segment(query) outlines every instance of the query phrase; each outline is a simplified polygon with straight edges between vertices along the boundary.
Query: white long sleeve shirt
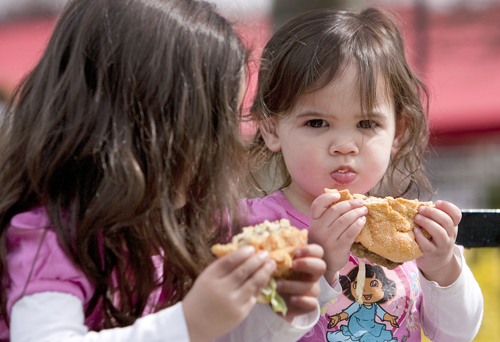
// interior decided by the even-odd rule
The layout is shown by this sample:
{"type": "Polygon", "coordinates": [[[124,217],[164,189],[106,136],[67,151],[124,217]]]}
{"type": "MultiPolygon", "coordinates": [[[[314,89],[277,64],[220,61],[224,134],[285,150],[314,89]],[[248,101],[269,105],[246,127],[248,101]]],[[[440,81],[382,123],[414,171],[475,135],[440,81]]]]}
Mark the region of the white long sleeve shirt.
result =
{"type": "MultiPolygon", "coordinates": [[[[11,342],[111,342],[135,342],[139,341],[158,342],[189,342],[189,336],[184,316],[181,302],[169,308],[150,314],[138,319],[133,325],[127,327],[104,330],[97,332],[88,331],[88,327],[84,323],[82,302],[75,296],[59,292],[44,292],[23,297],[15,303],[12,310],[10,327],[11,337],[11,342]]],[[[312,313],[298,317],[290,324],[273,312],[269,305],[257,304],[246,319],[236,329],[214,341],[221,342],[268,341],[296,341],[316,323],[319,313],[319,309],[312,313]]]]}

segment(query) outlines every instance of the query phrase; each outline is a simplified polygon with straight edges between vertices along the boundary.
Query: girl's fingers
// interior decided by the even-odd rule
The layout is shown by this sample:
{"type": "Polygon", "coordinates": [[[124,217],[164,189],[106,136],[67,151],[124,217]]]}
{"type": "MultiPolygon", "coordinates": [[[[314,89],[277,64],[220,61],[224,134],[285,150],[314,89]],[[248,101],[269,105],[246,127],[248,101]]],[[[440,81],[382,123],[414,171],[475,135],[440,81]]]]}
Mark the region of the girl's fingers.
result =
{"type": "MultiPolygon", "coordinates": [[[[324,273],[326,269],[326,263],[322,259],[314,257],[308,257],[306,258],[294,259],[292,266],[294,273],[303,273],[303,276],[310,275],[313,281],[317,280],[324,273]]],[[[300,279],[305,279],[304,277],[300,279]]]]}
{"type": "Polygon", "coordinates": [[[461,220],[462,216],[462,214],[459,208],[453,204],[449,202],[440,200],[435,203],[436,208],[442,211],[448,215],[451,219],[453,223],[454,226],[458,226],[461,220]]]}
{"type": "Polygon", "coordinates": [[[211,264],[207,267],[207,271],[214,272],[214,275],[218,277],[223,277],[231,273],[237,267],[250,257],[255,254],[255,248],[252,246],[244,246],[238,249],[233,252],[226,255],[216,260],[211,264]]]}
{"type": "MultiPolygon", "coordinates": [[[[415,215],[415,222],[429,233],[432,237],[430,241],[425,238],[425,240],[421,239],[421,241],[425,246],[427,241],[433,245],[437,246],[441,246],[449,241],[450,237],[450,233],[440,225],[436,222],[429,218],[419,214],[415,215]]],[[[424,248],[421,244],[421,248],[424,249],[424,248]]],[[[417,243],[419,242],[417,239],[417,243]]],[[[419,231],[423,235],[423,234],[419,231]]]]}
{"type": "Polygon", "coordinates": [[[318,283],[315,281],[301,281],[293,280],[279,279],[277,281],[278,287],[277,289],[280,294],[299,295],[304,295],[315,296],[319,295],[319,291],[320,291],[318,283]]]}
{"type": "Polygon", "coordinates": [[[332,224],[335,222],[336,225],[347,227],[350,226],[358,220],[359,218],[368,214],[368,209],[363,205],[363,201],[359,199],[354,199],[356,200],[345,201],[338,204],[335,209],[342,210],[342,214],[334,221],[333,220],[332,224]]]}
{"type": "Polygon", "coordinates": [[[453,213],[451,214],[455,217],[452,217],[447,213],[438,208],[424,207],[420,207],[418,214],[415,217],[415,222],[429,232],[433,238],[439,238],[439,234],[443,234],[443,229],[448,238],[456,238],[457,232],[457,227],[458,223],[455,225],[455,221],[459,222],[461,217],[461,213],[459,212],[458,216],[453,213]]]}
{"type": "Polygon", "coordinates": [[[414,229],[415,239],[416,241],[424,253],[429,251],[433,249],[435,246],[433,241],[431,241],[425,237],[420,229],[416,228],[414,229]]]}
{"type": "Polygon", "coordinates": [[[330,193],[325,193],[316,198],[313,202],[311,206],[311,218],[313,219],[317,219],[321,217],[326,210],[327,209],[340,199],[340,194],[338,193],[328,192],[330,193]]]}
{"type": "Polygon", "coordinates": [[[353,241],[359,234],[364,226],[366,222],[366,216],[362,216],[358,218],[350,225],[343,231],[341,233],[339,237],[339,241],[341,239],[345,241],[348,241],[353,242],[353,241]]]}
{"type": "Polygon", "coordinates": [[[297,249],[294,256],[294,259],[304,258],[309,257],[322,258],[324,254],[324,250],[323,249],[320,245],[316,244],[309,244],[305,246],[297,249]]]}
{"type": "Polygon", "coordinates": [[[268,260],[263,264],[254,272],[248,278],[243,281],[241,285],[240,292],[242,295],[251,294],[257,297],[262,290],[268,283],[274,270],[276,269],[276,262],[273,260],[268,260]]]}
{"type": "Polygon", "coordinates": [[[268,251],[259,251],[254,255],[248,258],[242,263],[235,268],[228,276],[238,287],[242,285],[247,282],[249,278],[256,277],[255,273],[261,272],[261,274],[257,274],[257,281],[261,278],[267,276],[262,276],[262,272],[271,274],[276,266],[275,262],[270,260],[268,251]]]}
{"type": "Polygon", "coordinates": [[[354,199],[340,202],[336,203],[341,196],[337,193],[325,193],[315,199],[311,206],[311,218],[314,220],[321,218],[326,214],[329,215],[329,220],[334,221],[339,217],[347,212],[360,207],[364,206],[363,200],[359,199],[354,199]]]}
{"type": "Polygon", "coordinates": [[[251,286],[255,285],[260,286],[263,281],[262,287],[266,285],[269,278],[276,266],[275,262],[270,260],[268,251],[260,251],[256,253],[253,247],[249,246],[245,246],[215,261],[207,267],[207,271],[212,272],[214,277],[226,281],[230,289],[241,287],[250,280],[253,282],[251,286]]]}
{"type": "Polygon", "coordinates": [[[418,213],[415,217],[415,222],[422,226],[427,225],[430,223],[434,223],[439,226],[444,227],[452,227],[453,223],[452,219],[444,212],[435,208],[426,207],[426,209],[420,209],[418,213]]]}

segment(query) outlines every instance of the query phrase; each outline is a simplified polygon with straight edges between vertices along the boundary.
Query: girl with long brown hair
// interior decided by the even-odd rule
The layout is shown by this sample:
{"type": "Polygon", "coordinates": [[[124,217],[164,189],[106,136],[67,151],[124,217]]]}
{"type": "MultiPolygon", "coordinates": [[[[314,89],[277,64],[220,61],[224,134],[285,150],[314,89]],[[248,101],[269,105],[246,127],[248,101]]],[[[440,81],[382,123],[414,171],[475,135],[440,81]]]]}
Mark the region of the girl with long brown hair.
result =
{"type": "Polygon", "coordinates": [[[229,23],[204,1],[184,0],[71,0],[64,10],[41,60],[20,86],[2,120],[0,144],[0,273],[3,282],[0,291],[0,339],[17,341],[63,340],[69,338],[73,341],[209,341],[214,339],[242,341],[258,338],[280,341],[296,340],[318,317],[318,280],[324,270],[321,247],[313,244],[302,249],[294,271],[304,276],[283,292],[291,313],[284,319],[273,312],[269,306],[255,305],[260,290],[267,284],[275,266],[266,253],[257,253],[251,248],[244,248],[216,261],[210,251],[212,243],[226,241],[231,235],[230,227],[239,227],[234,206],[240,196],[238,186],[244,150],[239,134],[240,106],[244,91],[246,51],[229,23]]]}
{"type": "MultiPolygon", "coordinates": [[[[428,139],[427,104],[426,87],[411,69],[406,59],[404,41],[395,19],[385,11],[375,8],[368,8],[360,12],[324,10],[307,12],[290,20],[275,33],[264,49],[259,73],[257,94],[251,112],[259,128],[250,145],[250,169],[265,197],[243,201],[242,206],[248,210],[249,223],[286,218],[298,228],[309,229],[309,241],[323,245],[327,270],[323,277],[321,298],[325,313],[314,328],[300,341],[421,341],[421,328],[432,341],[471,341],[478,331],[482,316],[483,301],[481,291],[465,261],[462,249],[455,245],[461,211],[451,203],[437,200],[434,207],[421,207],[414,221],[433,237],[427,240],[419,229],[415,229],[415,238],[424,253],[422,257],[385,272],[397,285],[397,292],[392,302],[383,304],[392,324],[385,322],[381,306],[377,308],[372,303],[372,294],[363,291],[363,303],[353,304],[342,295],[338,279],[361,263],[349,250],[365,223],[368,210],[361,199],[339,202],[339,193],[324,193],[325,188],[342,190],[347,189],[352,193],[398,197],[418,196],[430,187],[423,165],[423,158],[428,139]],[[358,317],[348,323],[330,324],[328,318],[349,308],[349,316],[358,317]]],[[[359,289],[371,288],[368,284],[357,284],[359,289]]]]}

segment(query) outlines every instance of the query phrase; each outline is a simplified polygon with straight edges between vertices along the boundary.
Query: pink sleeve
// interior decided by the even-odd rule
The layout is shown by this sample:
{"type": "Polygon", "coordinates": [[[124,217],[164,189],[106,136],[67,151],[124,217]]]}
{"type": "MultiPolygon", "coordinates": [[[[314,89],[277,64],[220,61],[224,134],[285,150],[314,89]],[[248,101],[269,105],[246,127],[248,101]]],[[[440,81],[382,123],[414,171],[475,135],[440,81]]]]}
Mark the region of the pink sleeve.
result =
{"type": "Polygon", "coordinates": [[[274,201],[270,200],[266,197],[267,198],[263,198],[245,199],[240,201],[240,206],[241,212],[245,225],[250,226],[258,224],[263,222],[266,220],[271,221],[279,220],[283,218],[287,218],[289,216],[284,208],[274,201]]]}
{"type": "Polygon", "coordinates": [[[7,245],[7,263],[11,282],[7,290],[8,301],[7,308],[9,313],[17,300],[24,296],[42,292],[53,291],[71,294],[80,299],[85,307],[93,294],[94,288],[82,272],[75,267],[65,253],[58,240],[56,233],[52,228],[45,210],[40,207],[27,212],[16,215],[12,219],[6,235],[7,245]]]}

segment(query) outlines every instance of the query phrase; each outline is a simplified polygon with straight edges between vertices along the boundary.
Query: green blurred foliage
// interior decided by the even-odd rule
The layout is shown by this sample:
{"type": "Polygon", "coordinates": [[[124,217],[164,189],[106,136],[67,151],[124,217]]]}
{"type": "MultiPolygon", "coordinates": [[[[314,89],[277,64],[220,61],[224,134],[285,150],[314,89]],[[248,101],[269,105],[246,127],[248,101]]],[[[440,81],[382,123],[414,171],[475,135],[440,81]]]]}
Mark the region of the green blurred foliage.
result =
{"type": "MultiPolygon", "coordinates": [[[[479,332],[473,342],[486,342],[497,341],[500,334],[500,249],[496,248],[475,248],[465,250],[465,254],[466,260],[481,288],[484,299],[484,314],[482,324],[479,332]]],[[[422,341],[426,342],[431,340],[424,337],[422,341]]]]}
{"type": "Polygon", "coordinates": [[[500,178],[499,180],[491,182],[491,184],[488,188],[487,198],[488,202],[488,207],[492,209],[500,209],[500,178]]]}

